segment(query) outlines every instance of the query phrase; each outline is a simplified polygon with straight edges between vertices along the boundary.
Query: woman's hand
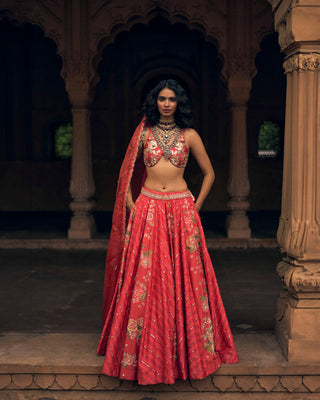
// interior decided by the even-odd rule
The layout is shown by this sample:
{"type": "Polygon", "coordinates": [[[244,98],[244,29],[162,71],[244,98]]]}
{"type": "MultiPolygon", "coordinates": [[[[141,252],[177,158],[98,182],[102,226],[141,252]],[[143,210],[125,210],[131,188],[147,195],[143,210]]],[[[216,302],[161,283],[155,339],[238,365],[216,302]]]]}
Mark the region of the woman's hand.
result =
{"type": "Polygon", "coordinates": [[[199,212],[201,208],[201,204],[197,203],[197,200],[195,203],[195,206],[198,212],[199,212]]]}
{"type": "Polygon", "coordinates": [[[131,212],[132,209],[135,203],[132,201],[128,202],[130,201],[127,201],[126,204],[127,207],[130,212],[131,212]]]}
{"type": "Polygon", "coordinates": [[[129,211],[131,212],[132,209],[134,205],[134,200],[133,202],[131,187],[129,187],[129,188],[126,199],[126,205],[129,211]]]}

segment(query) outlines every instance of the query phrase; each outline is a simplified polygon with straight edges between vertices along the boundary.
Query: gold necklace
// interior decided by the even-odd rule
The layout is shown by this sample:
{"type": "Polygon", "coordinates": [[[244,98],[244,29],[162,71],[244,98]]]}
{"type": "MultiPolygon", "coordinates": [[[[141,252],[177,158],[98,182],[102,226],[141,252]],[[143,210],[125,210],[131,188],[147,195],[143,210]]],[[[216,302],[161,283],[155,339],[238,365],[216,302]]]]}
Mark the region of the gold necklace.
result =
{"type": "Polygon", "coordinates": [[[173,135],[174,137],[173,141],[169,144],[167,143],[169,142],[163,143],[163,142],[160,138],[161,134],[158,127],[154,126],[152,129],[153,134],[158,146],[163,152],[164,157],[167,161],[170,158],[171,154],[171,148],[175,146],[177,141],[180,136],[182,129],[178,127],[176,127],[170,136],[170,139],[173,135]]]}
{"type": "Polygon", "coordinates": [[[178,126],[173,122],[162,122],[160,120],[156,126],[158,130],[158,132],[162,139],[165,144],[167,144],[171,139],[175,132],[175,128],[178,126]]]}

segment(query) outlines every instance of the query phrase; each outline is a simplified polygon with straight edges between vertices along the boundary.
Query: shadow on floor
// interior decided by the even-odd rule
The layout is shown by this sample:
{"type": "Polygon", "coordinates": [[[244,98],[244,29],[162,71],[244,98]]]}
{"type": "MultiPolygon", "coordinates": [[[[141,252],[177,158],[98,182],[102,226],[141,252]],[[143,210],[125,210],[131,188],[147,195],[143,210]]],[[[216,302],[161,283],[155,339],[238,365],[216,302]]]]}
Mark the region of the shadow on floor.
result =
{"type": "MultiPolygon", "coordinates": [[[[100,332],[101,324],[101,307],[103,287],[105,251],[92,251],[80,250],[76,251],[54,250],[15,250],[0,250],[0,275],[1,331],[64,332],[78,332],[89,333],[100,332]]],[[[276,304],[281,287],[280,281],[275,271],[276,265],[280,258],[279,249],[251,249],[243,250],[229,249],[210,252],[225,306],[232,329],[238,333],[272,331],[276,304]]]]}

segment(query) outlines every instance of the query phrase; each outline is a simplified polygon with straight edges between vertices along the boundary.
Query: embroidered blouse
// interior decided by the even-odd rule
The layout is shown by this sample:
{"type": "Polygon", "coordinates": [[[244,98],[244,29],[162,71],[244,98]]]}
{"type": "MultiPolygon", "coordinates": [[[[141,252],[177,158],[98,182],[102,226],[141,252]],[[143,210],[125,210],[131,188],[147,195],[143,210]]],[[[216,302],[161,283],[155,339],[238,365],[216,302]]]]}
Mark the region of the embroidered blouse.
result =
{"type": "MultiPolygon", "coordinates": [[[[173,165],[179,168],[185,168],[187,164],[189,154],[189,150],[187,147],[184,136],[184,130],[182,130],[180,135],[170,149],[171,153],[168,159],[173,165]]],[[[151,167],[157,164],[164,155],[164,150],[160,148],[155,138],[151,128],[149,128],[149,134],[146,142],[144,146],[144,162],[147,167],[151,167]]]]}

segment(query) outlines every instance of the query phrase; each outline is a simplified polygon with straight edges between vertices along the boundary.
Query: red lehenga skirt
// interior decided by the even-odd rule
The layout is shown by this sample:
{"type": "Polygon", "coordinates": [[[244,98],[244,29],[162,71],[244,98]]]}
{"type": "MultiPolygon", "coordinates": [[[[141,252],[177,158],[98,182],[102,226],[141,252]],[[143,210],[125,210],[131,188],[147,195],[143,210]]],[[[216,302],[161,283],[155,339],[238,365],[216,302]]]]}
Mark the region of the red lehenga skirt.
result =
{"type": "Polygon", "coordinates": [[[130,214],[117,286],[96,353],[105,355],[102,372],[107,375],[129,380],[137,380],[139,384],[174,383],[175,379],[201,379],[216,371],[222,363],[236,363],[238,358],[233,339],[221,298],[214,271],[206,245],[201,222],[190,191],[163,193],[143,188],[130,214]]]}

